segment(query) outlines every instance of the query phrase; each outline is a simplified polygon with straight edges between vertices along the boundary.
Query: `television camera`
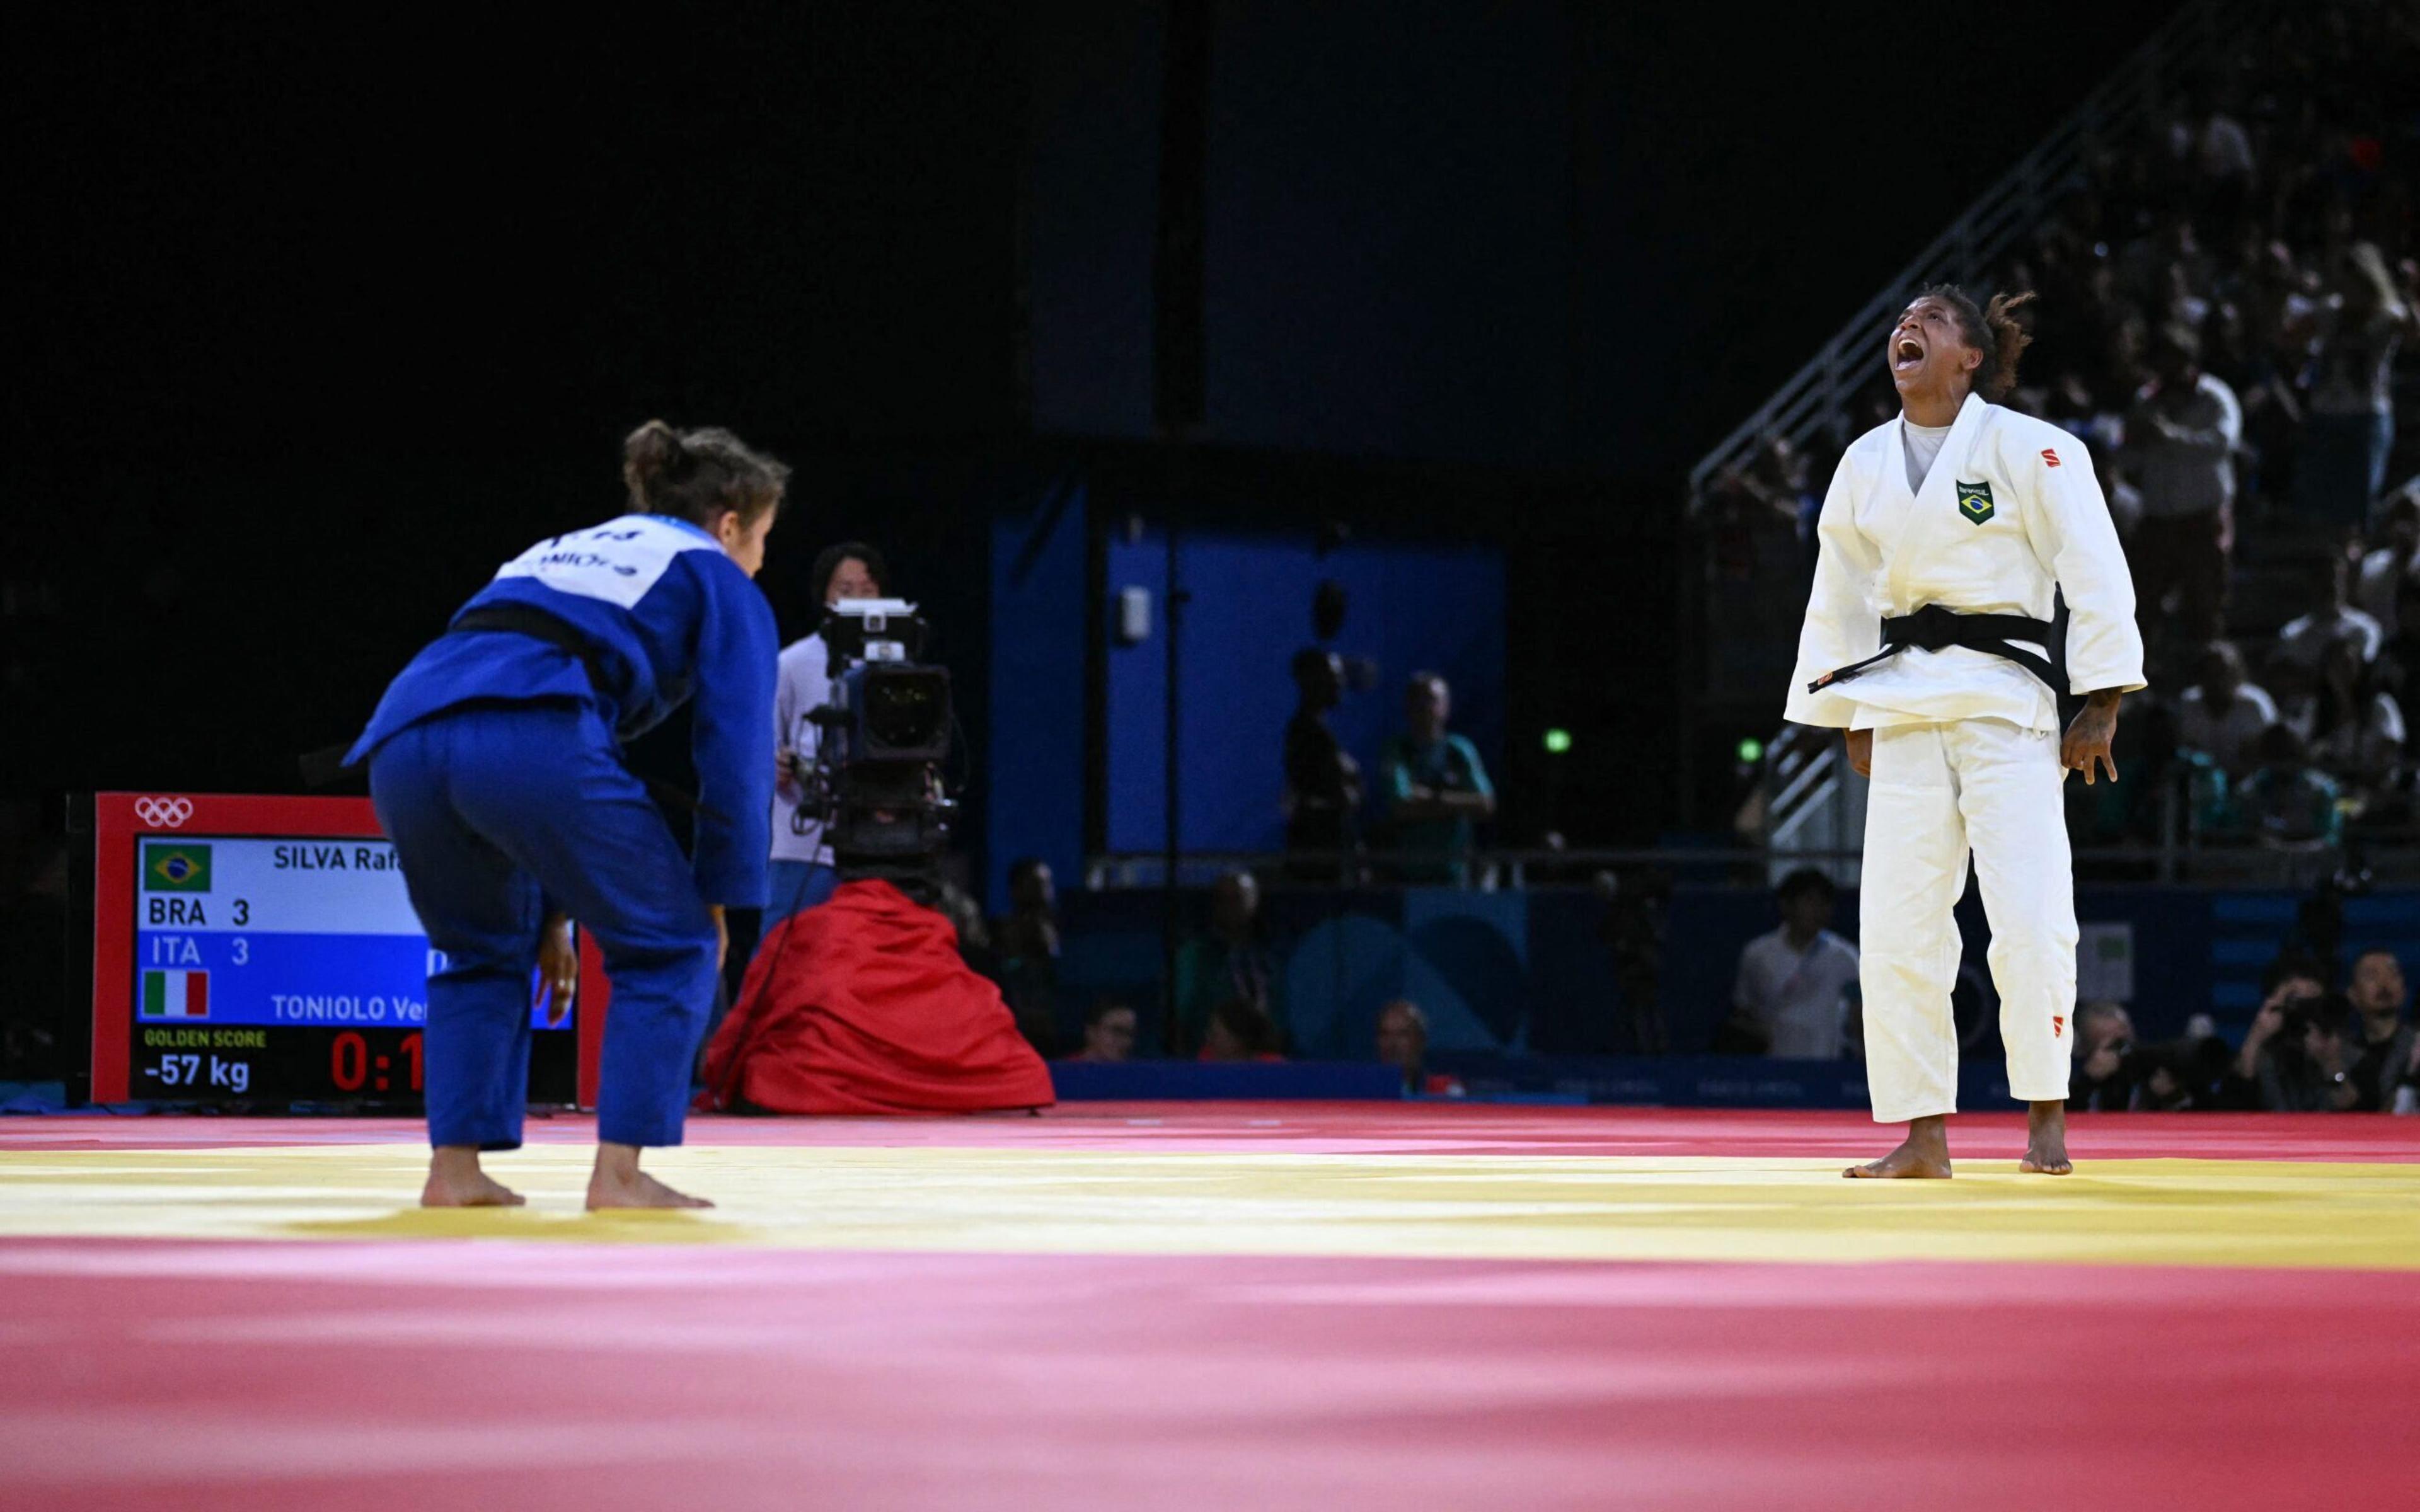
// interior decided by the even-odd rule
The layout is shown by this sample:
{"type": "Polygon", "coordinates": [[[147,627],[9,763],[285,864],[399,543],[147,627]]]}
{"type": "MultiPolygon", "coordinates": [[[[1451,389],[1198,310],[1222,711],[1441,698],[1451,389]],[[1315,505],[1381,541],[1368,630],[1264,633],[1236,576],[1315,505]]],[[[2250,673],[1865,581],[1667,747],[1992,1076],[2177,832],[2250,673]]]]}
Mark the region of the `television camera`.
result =
{"type": "Polygon", "coordinates": [[[800,820],[819,819],[842,876],[902,880],[925,874],[947,848],[955,810],[940,771],[951,751],[954,715],[948,670],[922,661],[930,631],[914,604],[895,599],[841,599],[828,610],[819,631],[830,656],[830,700],[807,717],[818,730],[813,764],[801,772],[800,820]]]}

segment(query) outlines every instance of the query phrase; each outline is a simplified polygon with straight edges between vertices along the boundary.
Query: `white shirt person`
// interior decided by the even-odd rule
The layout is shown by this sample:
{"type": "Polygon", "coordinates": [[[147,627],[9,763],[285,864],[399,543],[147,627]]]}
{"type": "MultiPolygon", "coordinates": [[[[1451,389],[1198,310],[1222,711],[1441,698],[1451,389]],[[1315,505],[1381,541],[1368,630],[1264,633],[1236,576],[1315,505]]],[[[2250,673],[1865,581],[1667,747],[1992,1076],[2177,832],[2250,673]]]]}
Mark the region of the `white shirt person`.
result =
{"type": "MultiPolygon", "coordinates": [[[[770,894],[763,926],[768,935],[779,920],[829,900],[841,879],[819,817],[800,811],[805,774],[813,768],[821,733],[811,716],[831,701],[828,648],[819,633],[811,633],[780,652],[775,704],[777,781],[771,809],[770,894]]],[[[879,552],[870,546],[850,542],[825,548],[809,575],[814,601],[826,610],[842,599],[880,597],[889,570],[879,552]]]]}
{"type": "Polygon", "coordinates": [[[1741,951],[1732,995],[1734,1023],[1765,1044],[1765,1055],[1777,1058],[1831,1060],[1840,1058],[1848,1047],[1847,1016],[1858,984],[1859,960],[1855,948],[1828,927],[1836,900],[1832,883],[1812,868],[1792,872],[1777,888],[1783,925],[1750,941],[1741,951]]]}

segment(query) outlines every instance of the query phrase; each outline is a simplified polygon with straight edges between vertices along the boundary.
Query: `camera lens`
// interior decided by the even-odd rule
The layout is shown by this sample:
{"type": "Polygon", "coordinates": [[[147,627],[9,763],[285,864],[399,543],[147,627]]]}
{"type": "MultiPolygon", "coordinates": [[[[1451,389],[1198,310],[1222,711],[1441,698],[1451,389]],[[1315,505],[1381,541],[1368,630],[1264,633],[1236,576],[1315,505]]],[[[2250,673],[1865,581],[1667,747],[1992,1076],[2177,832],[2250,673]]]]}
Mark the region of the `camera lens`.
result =
{"type": "Polygon", "coordinates": [[[881,676],[867,680],[864,717],[866,733],[883,748],[883,754],[923,750],[938,745],[944,731],[948,712],[946,681],[924,669],[886,669],[881,676]]]}

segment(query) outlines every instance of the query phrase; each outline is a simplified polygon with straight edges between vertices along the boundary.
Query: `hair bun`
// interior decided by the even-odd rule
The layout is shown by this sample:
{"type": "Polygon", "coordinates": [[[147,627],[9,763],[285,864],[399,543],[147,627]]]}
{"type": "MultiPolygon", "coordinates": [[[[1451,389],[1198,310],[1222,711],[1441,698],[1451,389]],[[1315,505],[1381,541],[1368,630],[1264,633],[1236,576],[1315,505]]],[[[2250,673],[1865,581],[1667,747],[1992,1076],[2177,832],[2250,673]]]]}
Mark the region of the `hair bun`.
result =
{"type": "Polygon", "coordinates": [[[782,463],[752,451],[726,429],[706,426],[683,433],[661,420],[649,420],[625,440],[623,474],[633,512],[676,515],[710,528],[721,514],[737,511],[748,519],[779,504],[789,472],[782,463]]]}
{"type": "Polygon", "coordinates": [[[624,443],[624,476],[635,494],[643,496],[653,493],[652,484],[676,470],[683,459],[685,448],[678,431],[661,420],[650,420],[630,434],[624,443]]]}

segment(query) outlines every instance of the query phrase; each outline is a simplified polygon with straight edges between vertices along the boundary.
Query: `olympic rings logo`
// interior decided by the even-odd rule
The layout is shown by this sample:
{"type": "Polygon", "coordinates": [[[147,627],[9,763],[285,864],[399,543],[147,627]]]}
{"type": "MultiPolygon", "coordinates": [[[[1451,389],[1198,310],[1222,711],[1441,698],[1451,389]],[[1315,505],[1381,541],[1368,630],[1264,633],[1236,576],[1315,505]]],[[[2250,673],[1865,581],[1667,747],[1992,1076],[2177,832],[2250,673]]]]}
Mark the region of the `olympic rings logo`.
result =
{"type": "Polygon", "coordinates": [[[180,828],[194,814],[194,806],[188,798],[178,796],[163,798],[146,796],[136,799],[133,812],[146,826],[153,828],[180,828]]]}

